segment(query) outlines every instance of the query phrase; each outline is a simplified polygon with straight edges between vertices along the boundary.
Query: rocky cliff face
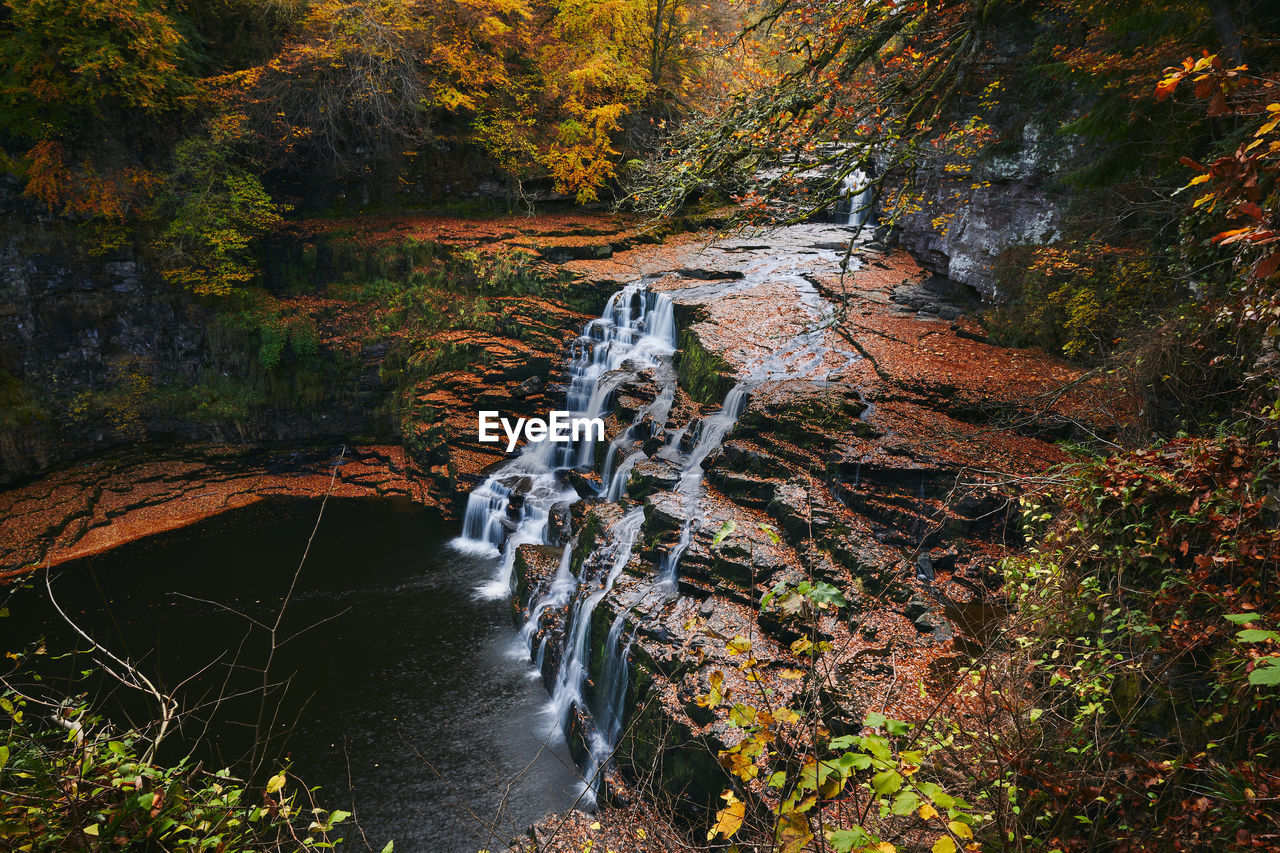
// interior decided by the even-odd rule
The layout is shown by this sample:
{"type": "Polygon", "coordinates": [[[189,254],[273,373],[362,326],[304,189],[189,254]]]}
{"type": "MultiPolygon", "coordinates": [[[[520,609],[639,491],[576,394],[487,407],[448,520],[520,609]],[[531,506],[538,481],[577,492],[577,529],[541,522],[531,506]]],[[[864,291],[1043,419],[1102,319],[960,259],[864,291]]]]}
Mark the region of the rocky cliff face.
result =
{"type": "Polygon", "coordinates": [[[138,257],[125,248],[98,256],[87,253],[75,226],[46,214],[22,197],[15,179],[0,178],[0,351],[0,385],[5,386],[0,415],[0,483],[39,470],[71,453],[84,452],[107,440],[108,426],[102,423],[73,423],[67,416],[81,394],[106,389],[123,370],[144,376],[147,380],[194,375],[206,363],[202,313],[197,306],[166,288],[138,257]]]}
{"type": "MultiPolygon", "coordinates": [[[[976,289],[986,300],[1001,301],[994,275],[995,262],[1004,249],[1014,245],[1049,242],[1057,239],[1065,211],[1066,195],[1057,181],[1079,153],[1071,144],[1030,123],[1019,131],[1020,141],[996,149],[998,153],[973,158],[940,156],[921,163],[915,177],[914,193],[888,200],[900,213],[894,236],[898,245],[912,254],[926,269],[976,289]]],[[[891,213],[883,199],[877,212],[886,219],[891,213]]]]}
{"type": "Polygon", "coordinates": [[[377,434],[373,413],[383,392],[375,366],[371,377],[361,364],[338,366],[323,350],[315,366],[338,391],[315,405],[299,406],[298,375],[267,376],[255,368],[257,340],[254,331],[227,331],[227,324],[218,325],[214,311],[162,280],[133,245],[94,253],[87,227],[49,214],[23,197],[17,181],[0,177],[0,485],[41,472],[69,459],[150,438],[209,441],[246,440],[304,442],[310,439],[377,434]],[[231,413],[230,395],[253,391],[251,419],[231,413]],[[276,397],[261,393],[277,385],[276,397]]]}

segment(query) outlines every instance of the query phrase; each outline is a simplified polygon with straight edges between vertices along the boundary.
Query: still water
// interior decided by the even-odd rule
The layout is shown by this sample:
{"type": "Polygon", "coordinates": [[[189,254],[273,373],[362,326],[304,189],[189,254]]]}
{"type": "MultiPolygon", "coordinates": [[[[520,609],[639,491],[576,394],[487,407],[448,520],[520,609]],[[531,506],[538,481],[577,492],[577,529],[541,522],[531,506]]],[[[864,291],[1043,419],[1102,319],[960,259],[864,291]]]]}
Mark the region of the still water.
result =
{"type": "MultiPolygon", "coordinates": [[[[477,599],[472,592],[494,572],[494,560],[457,553],[445,545],[454,531],[420,510],[389,501],[329,501],[277,636],[283,643],[272,666],[272,682],[289,681],[283,703],[269,702],[262,726],[274,732],[273,754],[292,760],[292,770],[309,785],[320,785],[319,804],[355,812],[364,834],[348,826],[346,850],[380,849],[393,838],[396,851],[462,853],[505,848],[505,843],[549,811],[569,808],[580,790],[576,770],[545,712],[548,696],[527,661],[514,652],[515,634],[507,602],[477,599]]],[[[270,645],[265,625],[272,625],[316,520],[319,501],[268,501],[54,570],[53,589],[60,604],[112,651],[125,652],[171,689],[185,681],[180,693],[185,708],[206,708],[183,724],[182,738],[198,736],[213,699],[261,683],[260,668],[270,645]]],[[[262,702],[255,697],[218,705],[200,756],[223,767],[243,757],[252,743],[262,702]]],[[[39,584],[10,603],[13,616],[2,623],[6,649],[46,634],[50,653],[74,648],[72,634],[50,609],[39,584]]],[[[139,710],[100,683],[98,701],[119,717],[139,710]]],[[[89,661],[71,659],[62,664],[70,673],[84,669],[89,661]]]]}

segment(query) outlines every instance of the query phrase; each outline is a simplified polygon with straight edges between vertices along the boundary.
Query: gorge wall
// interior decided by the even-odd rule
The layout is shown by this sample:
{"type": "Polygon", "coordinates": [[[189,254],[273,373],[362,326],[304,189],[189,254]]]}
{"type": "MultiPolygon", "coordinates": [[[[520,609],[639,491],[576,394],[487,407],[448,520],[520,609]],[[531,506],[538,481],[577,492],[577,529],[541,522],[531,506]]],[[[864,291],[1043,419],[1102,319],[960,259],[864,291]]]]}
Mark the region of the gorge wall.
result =
{"type": "Polygon", "coordinates": [[[878,200],[877,211],[882,218],[898,215],[892,236],[898,246],[910,252],[925,269],[976,289],[985,301],[1002,302],[995,276],[996,261],[1003,250],[1011,246],[1051,242],[1058,239],[1072,194],[1060,181],[1082,154],[1077,140],[1064,138],[1041,126],[1029,123],[1008,133],[1012,140],[977,156],[949,156],[945,147],[926,157],[916,167],[910,188],[893,190],[878,200]]]}
{"type": "Polygon", "coordinates": [[[280,369],[271,371],[259,363],[267,313],[260,305],[209,305],[164,281],[151,266],[137,236],[125,244],[95,250],[93,225],[51,216],[23,197],[13,178],[0,178],[0,427],[0,484],[35,475],[70,459],[143,441],[304,443],[352,436],[391,437],[390,420],[377,414],[386,393],[378,376],[377,352],[346,354],[340,359],[328,348],[306,363],[286,348],[280,369]]]}

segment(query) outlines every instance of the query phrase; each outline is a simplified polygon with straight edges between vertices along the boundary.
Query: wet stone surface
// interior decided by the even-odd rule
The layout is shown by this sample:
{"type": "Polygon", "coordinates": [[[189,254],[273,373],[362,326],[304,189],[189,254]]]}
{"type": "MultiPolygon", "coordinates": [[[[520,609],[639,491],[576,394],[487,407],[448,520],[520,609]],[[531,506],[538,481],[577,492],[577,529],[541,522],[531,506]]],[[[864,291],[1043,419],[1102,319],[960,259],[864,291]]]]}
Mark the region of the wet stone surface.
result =
{"type": "MultiPolygon", "coordinates": [[[[561,235],[523,233],[516,223],[489,223],[490,236],[453,238],[526,244],[607,298],[625,286],[597,320],[548,301],[512,300],[506,308],[536,333],[519,342],[493,335],[468,339],[486,352],[486,371],[451,371],[432,376],[413,392],[403,451],[342,473],[342,487],[407,496],[463,516],[464,540],[496,563],[483,595],[512,599],[527,647],[552,695],[552,705],[585,776],[610,780],[583,793],[587,801],[634,805],[634,780],[645,779],[682,796],[682,809],[697,821],[713,810],[726,781],[715,754],[741,734],[716,711],[698,706],[712,670],[722,670],[731,689],[747,689],[726,641],[748,635],[769,687],[784,701],[795,684],[777,674],[802,663],[788,651],[797,629],[775,612],[760,613],[760,598],[780,581],[821,580],[841,590],[850,607],[821,619],[817,632],[833,646],[830,727],[855,730],[868,707],[910,720],[926,713],[957,655],[980,645],[999,612],[994,566],[1009,542],[1016,480],[1064,459],[1050,440],[1082,425],[1103,432],[1119,407],[1104,389],[1085,382],[1058,393],[1077,373],[1040,353],[992,347],[961,312],[965,301],[920,270],[909,257],[866,243],[855,245],[842,272],[850,229],[816,224],[724,238],[707,231],[675,235],[659,246],[624,223],[566,222],[561,235]],[[597,414],[607,421],[606,443],[554,458],[522,447],[519,462],[475,438],[475,412],[484,407],[527,416],[560,407],[597,414]]],[[[211,475],[199,467],[134,478],[150,485],[126,499],[83,479],[50,480],[8,498],[17,513],[28,499],[76,507],[60,516],[111,520],[114,503],[163,506],[211,475]],[[105,497],[78,508],[98,488],[105,497]]],[[[593,830],[573,816],[563,820],[576,844],[593,830]]],[[[541,827],[538,850],[578,849],[563,846],[541,827]]],[[[321,489],[322,467],[313,466],[307,488],[321,489]]],[[[608,808],[601,813],[604,829],[619,828],[608,808]]],[[[405,235],[428,227],[408,218],[405,235]]]]}

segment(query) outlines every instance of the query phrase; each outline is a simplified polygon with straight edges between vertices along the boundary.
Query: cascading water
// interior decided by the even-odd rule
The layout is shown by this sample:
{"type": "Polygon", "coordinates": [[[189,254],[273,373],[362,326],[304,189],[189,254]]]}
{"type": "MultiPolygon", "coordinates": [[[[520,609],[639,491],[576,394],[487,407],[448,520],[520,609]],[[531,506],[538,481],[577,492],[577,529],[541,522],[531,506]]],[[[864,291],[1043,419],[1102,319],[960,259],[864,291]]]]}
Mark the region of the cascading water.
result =
{"type": "Polygon", "coordinates": [[[707,458],[720,447],[744,410],[749,399],[749,385],[741,383],[730,390],[720,411],[703,419],[700,423],[697,440],[684,465],[677,487],[677,492],[682,498],[684,520],[677,544],[662,558],[659,574],[659,584],[669,592],[674,592],[676,588],[679,564],[702,520],[699,505],[703,490],[704,464],[707,458]]]}
{"type": "MultiPolygon", "coordinates": [[[[642,369],[652,372],[660,387],[655,400],[639,409],[632,424],[609,445],[600,490],[611,501],[621,500],[631,468],[643,455],[634,446],[651,431],[663,429],[674,401],[676,378],[670,361],[675,349],[674,313],[670,297],[649,291],[642,279],[613,294],[600,318],[589,322],[568,351],[566,407],[573,417],[603,417],[617,387],[642,369]]],[[[500,467],[469,495],[461,536],[452,543],[459,549],[500,557],[495,577],[478,591],[484,598],[510,595],[516,551],[524,544],[549,544],[548,518],[555,503],[577,501],[578,493],[566,485],[563,475],[568,468],[588,469],[595,464],[596,441],[586,438],[576,443],[545,441],[527,444],[518,456],[500,467]]],[[[567,606],[564,641],[548,708],[558,730],[564,729],[575,706],[584,707],[584,688],[591,668],[588,640],[593,614],[627,564],[644,521],[643,509],[636,507],[610,528],[605,542],[582,560],[581,577],[573,575],[574,541],[565,546],[552,581],[530,603],[528,619],[521,632],[524,652],[532,656],[540,672],[547,652],[547,636],[537,637],[545,612],[567,606]]],[[[589,732],[584,802],[593,807],[603,768],[619,730],[628,674],[626,659],[631,639],[622,640],[624,617],[620,614],[609,634],[605,669],[609,674],[596,689],[596,702],[605,724],[589,732]]]]}
{"type": "MultiPolygon", "coordinates": [[[[501,557],[494,578],[477,591],[483,597],[498,598],[511,593],[515,553],[521,544],[547,544],[549,510],[557,503],[577,501],[579,495],[564,481],[563,470],[573,467],[589,467],[594,462],[595,441],[589,435],[576,442],[529,442],[517,457],[502,465],[469,495],[464,517],[462,535],[453,541],[454,548],[501,557]]],[[[610,298],[600,318],[589,322],[570,348],[566,409],[574,417],[589,418],[602,417],[614,390],[627,376],[618,369],[629,362],[637,369],[656,368],[675,352],[674,311],[669,297],[648,291],[642,279],[623,288],[610,298]]]]}
{"type": "Polygon", "coordinates": [[[630,679],[629,654],[635,634],[635,628],[624,640],[622,634],[625,629],[628,610],[624,608],[619,610],[608,632],[606,646],[610,653],[602,668],[593,709],[594,727],[588,737],[588,751],[583,774],[586,784],[584,799],[590,799],[589,808],[594,806],[602,786],[604,774],[621,735],[628,684],[630,679]]]}
{"type": "MultiPolygon", "coordinates": [[[[521,632],[523,650],[542,672],[549,634],[541,632],[545,614],[565,607],[562,641],[547,713],[559,730],[564,731],[576,708],[587,711],[587,685],[593,669],[598,675],[590,692],[590,724],[586,731],[583,804],[593,806],[613,749],[620,737],[629,675],[628,655],[635,632],[626,633],[626,607],[617,613],[608,632],[602,660],[593,662],[589,638],[595,613],[631,559],[644,522],[644,508],[635,506],[609,528],[593,552],[578,555],[579,574],[574,574],[576,542],[564,546],[554,577],[529,601],[529,616],[521,632]]],[[[647,371],[658,387],[653,401],[637,409],[633,422],[610,443],[603,462],[597,496],[615,504],[624,498],[632,468],[645,457],[643,442],[664,430],[675,399],[677,381],[671,358],[675,351],[673,304],[666,295],[649,292],[641,279],[612,296],[600,318],[590,321],[568,351],[566,408],[573,417],[603,417],[618,387],[640,371],[647,371]]],[[[569,468],[590,469],[596,462],[597,442],[588,439],[575,443],[546,441],[527,444],[518,456],[501,466],[469,496],[461,535],[454,543],[458,548],[499,557],[495,576],[478,591],[487,598],[511,594],[516,551],[524,544],[549,544],[548,518],[554,504],[577,501],[578,493],[568,486],[564,474],[569,468]]],[[[727,394],[722,410],[701,419],[689,453],[679,454],[686,428],[667,436],[666,451],[683,460],[677,490],[686,511],[679,543],[662,559],[656,586],[665,592],[674,590],[678,564],[701,520],[703,464],[721,445],[746,405],[748,385],[742,384],[727,394]]]]}
{"type": "MultiPolygon", "coordinates": [[[[587,638],[595,608],[610,591],[631,557],[634,545],[644,521],[643,507],[635,507],[610,528],[609,543],[601,561],[603,565],[595,570],[589,579],[584,579],[579,588],[587,591],[573,602],[566,625],[566,647],[551,694],[550,713],[561,725],[566,724],[574,706],[583,704],[582,690],[588,674],[590,662],[587,638]]],[[[588,572],[585,562],[582,571],[588,572]]]]}
{"type": "Polygon", "coordinates": [[[845,224],[856,227],[864,225],[870,217],[871,193],[870,181],[861,169],[857,169],[843,178],[841,189],[841,200],[836,209],[845,216],[845,224]]]}

